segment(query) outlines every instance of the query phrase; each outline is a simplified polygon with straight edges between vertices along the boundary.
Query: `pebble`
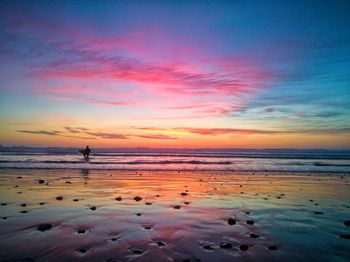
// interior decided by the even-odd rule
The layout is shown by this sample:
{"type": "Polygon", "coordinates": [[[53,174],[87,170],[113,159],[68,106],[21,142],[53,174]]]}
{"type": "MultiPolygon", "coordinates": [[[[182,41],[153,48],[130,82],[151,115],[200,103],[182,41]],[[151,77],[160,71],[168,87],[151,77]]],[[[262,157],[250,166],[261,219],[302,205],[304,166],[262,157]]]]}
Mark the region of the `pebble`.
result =
{"type": "Polygon", "coordinates": [[[346,226],[350,226],[350,220],[348,220],[344,222],[345,227],[346,226]]]}
{"type": "Polygon", "coordinates": [[[180,205],[176,205],[175,207],[174,205],[174,209],[180,209],[182,207],[180,205]]]}
{"type": "Polygon", "coordinates": [[[118,201],[122,201],[122,198],[120,197],[116,197],[115,200],[118,201]]]}
{"type": "Polygon", "coordinates": [[[138,213],[135,215],[140,216],[141,216],[141,213],[138,213]]]}
{"type": "Polygon", "coordinates": [[[89,208],[91,209],[89,210],[95,211],[97,209],[95,208],[97,207],[93,206],[89,208]]]}
{"type": "Polygon", "coordinates": [[[157,245],[160,246],[165,246],[165,243],[162,241],[157,241],[157,245]]]}
{"type": "Polygon", "coordinates": [[[274,250],[273,251],[277,250],[277,246],[275,245],[271,245],[267,248],[270,250],[274,250]]]}
{"type": "Polygon", "coordinates": [[[240,244],[240,249],[243,251],[247,251],[248,249],[248,245],[244,244],[242,244],[241,246],[240,244]]]}
{"type": "Polygon", "coordinates": [[[86,253],[88,250],[84,248],[81,248],[77,250],[78,252],[82,253],[86,253]]]}
{"type": "Polygon", "coordinates": [[[323,214],[323,212],[317,211],[313,212],[316,214],[323,214]]]}
{"type": "Polygon", "coordinates": [[[229,225],[235,225],[236,224],[236,220],[232,218],[229,218],[227,222],[228,222],[229,225]]]}
{"type": "Polygon", "coordinates": [[[58,196],[57,198],[56,196],[56,200],[60,200],[59,201],[63,200],[63,197],[62,196],[58,196]]]}
{"type": "Polygon", "coordinates": [[[1,206],[6,206],[8,204],[6,203],[1,203],[1,206]]]}
{"type": "Polygon", "coordinates": [[[250,236],[252,238],[259,238],[260,236],[254,233],[251,233],[250,236]]]}
{"type": "Polygon", "coordinates": [[[41,224],[37,226],[37,230],[43,232],[51,229],[52,227],[52,225],[47,223],[45,224],[41,224]]]}
{"type": "Polygon", "coordinates": [[[86,233],[86,230],[84,229],[81,229],[77,230],[78,235],[79,234],[83,234],[86,233]]]}
{"type": "Polygon", "coordinates": [[[27,213],[29,211],[24,210],[22,211],[19,212],[21,213],[27,213]]]}
{"type": "Polygon", "coordinates": [[[249,225],[254,225],[254,221],[253,220],[249,220],[245,222],[249,225]]]}
{"type": "Polygon", "coordinates": [[[231,249],[232,248],[232,244],[230,243],[225,242],[221,242],[220,244],[220,248],[225,249],[231,249]]]}
{"type": "Polygon", "coordinates": [[[132,253],[137,254],[139,255],[143,253],[143,251],[138,249],[134,249],[133,248],[132,253]]]}
{"type": "Polygon", "coordinates": [[[187,196],[189,194],[185,192],[183,192],[182,191],[181,196],[187,196]]]}
{"type": "Polygon", "coordinates": [[[40,183],[38,184],[42,184],[45,183],[45,180],[41,179],[37,181],[40,183]]]}
{"type": "Polygon", "coordinates": [[[346,239],[350,239],[350,234],[343,234],[339,235],[340,237],[346,239]]]}
{"type": "Polygon", "coordinates": [[[134,197],[134,200],[137,201],[137,202],[142,200],[142,198],[138,196],[134,197]]]}
{"type": "Polygon", "coordinates": [[[147,202],[144,204],[148,205],[152,205],[152,203],[151,202],[147,202]]]}

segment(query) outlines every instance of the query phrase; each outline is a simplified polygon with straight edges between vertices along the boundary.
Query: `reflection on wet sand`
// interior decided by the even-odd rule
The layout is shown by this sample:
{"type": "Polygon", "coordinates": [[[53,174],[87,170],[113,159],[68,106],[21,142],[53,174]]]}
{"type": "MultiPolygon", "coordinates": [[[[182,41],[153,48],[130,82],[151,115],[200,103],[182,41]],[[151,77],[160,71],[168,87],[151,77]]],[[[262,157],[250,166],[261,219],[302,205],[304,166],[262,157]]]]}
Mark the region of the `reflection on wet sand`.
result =
{"type": "Polygon", "coordinates": [[[349,204],[350,195],[348,174],[308,174],[252,173],[201,171],[158,171],[34,170],[4,170],[0,171],[1,205],[0,250],[1,260],[18,260],[26,258],[35,261],[66,261],[80,259],[88,261],[221,261],[244,260],[307,260],[321,258],[342,260],[349,256],[349,204]]]}

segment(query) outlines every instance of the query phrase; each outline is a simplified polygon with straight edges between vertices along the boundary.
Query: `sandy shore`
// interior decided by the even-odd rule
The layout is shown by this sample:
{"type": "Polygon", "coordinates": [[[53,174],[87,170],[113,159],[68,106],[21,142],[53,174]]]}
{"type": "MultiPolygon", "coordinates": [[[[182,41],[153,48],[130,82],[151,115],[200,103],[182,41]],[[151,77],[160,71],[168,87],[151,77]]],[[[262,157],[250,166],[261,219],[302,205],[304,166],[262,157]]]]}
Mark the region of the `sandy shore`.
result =
{"type": "Polygon", "coordinates": [[[56,170],[17,170],[1,169],[0,174],[0,261],[321,261],[347,261],[350,257],[350,174],[259,173],[198,171],[175,172],[171,171],[136,171],[56,170]]]}

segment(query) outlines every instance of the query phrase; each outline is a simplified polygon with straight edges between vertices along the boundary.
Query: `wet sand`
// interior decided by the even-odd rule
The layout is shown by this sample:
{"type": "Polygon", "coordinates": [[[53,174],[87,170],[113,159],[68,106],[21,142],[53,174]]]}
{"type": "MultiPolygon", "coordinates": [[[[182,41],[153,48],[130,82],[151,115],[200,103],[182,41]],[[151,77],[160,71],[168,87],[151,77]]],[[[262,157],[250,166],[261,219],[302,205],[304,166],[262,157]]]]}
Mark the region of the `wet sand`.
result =
{"type": "Polygon", "coordinates": [[[0,177],[0,261],[347,261],[350,257],[350,174],[324,174],[209,171],[173,171],[41,170],[1,169],[0,177]]]}

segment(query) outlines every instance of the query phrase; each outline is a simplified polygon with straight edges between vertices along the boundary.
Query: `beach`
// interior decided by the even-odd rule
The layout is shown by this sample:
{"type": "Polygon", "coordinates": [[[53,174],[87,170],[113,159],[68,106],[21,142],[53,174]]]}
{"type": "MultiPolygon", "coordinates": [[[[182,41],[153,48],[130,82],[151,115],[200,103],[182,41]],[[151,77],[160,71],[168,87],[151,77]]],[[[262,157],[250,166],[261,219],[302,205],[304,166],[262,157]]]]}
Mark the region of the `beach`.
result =
{"type": "Polygon", "coordinates": [[[348,261],[350,254],[350,173],[277,172],[216,171],[150,170],[39,169],[11,169],[1,168],[0,173],[0,261],[7,261],[348,261]]]}

